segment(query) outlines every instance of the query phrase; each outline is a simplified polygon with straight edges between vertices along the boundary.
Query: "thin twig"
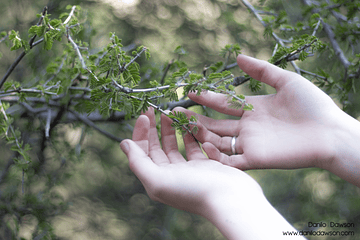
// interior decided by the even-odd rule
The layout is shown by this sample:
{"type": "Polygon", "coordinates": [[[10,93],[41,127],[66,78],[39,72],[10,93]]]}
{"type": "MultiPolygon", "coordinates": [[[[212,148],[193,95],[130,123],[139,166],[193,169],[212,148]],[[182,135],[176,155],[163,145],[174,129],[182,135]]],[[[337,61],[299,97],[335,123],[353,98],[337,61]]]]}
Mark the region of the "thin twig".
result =
{"type": "Polygon", "coordinates": [[[24,52],[21,53],[9,68],[0,82],[0,90],[7,79],[13,71],[15,68],[26,54],[25,50],[24,52]]]}
{"type": "Polygon", "coordinates": [[[235,77],[233,81],[232,85],[236,87],[237,86],[244,84],[244,83],[249,81],[251,79],[250,77],[240,76],[239,77],[235,77]]]}
{"type": "Polygon", "coordinates": [[[272,54],[272,58],[274,56],[278,48],[278,43],[276,43],[272,54]]]}
{"type": "Polygon", "coordinates": [[[300,48],[288,54],[274,63],[274,65],[279,65],[283,60],[287,60],[292,57],[308,48],[312,46],[312,44],[316,42],[317,41],[319,40],[315,39],[313,41],[308,44],[306,44],[300,48]]]}
{"type": "MultiPolygon", "coordinates": [[[[1,101],[1,98],[0,100],[0,110],[3,115],[4,115],[4,118],[7,122],[8,120],[7,115],[1,101]]],[[[5,136],[8,136],[9,126],[5,133],[5,136]]]]}
{"type": "MultiPolygon", "coordinates": [[[[148,104],[155,109],[163,114],[168,117],[170,115],[165,111],[161,108],[161,107],[151,103],[152,102],[147,101],[148,104]]],[[[191,130],[185,125],[182,124],[182,126],[193,138],[198,144],[199,142],[193,134],[191,130]]],[[[179,120],[175,118],[171,118],[172,120],[173,121],[179,124],[180,124],[179,120]]]]}
{"type": "Polygon", "coordinates": [[[60,72],[63,67],[65,62],[67,58],[67,56],[65,56],[62,61],[60,65],[55,74],[54,74],[43,84],[44,88],[48,83],[54,79],[56,75],[60,72]]]}
{"type": "MultiPolygon", "coordinates": [[[[216,87],[210,87],[214,90],[220,91],[219,92],[227,95],[232,97],[233,98],[234,98],[241,103],[241,106],[245,105],[246,106],[250,105],[244,100],[246,99],[242,99],[237,96],[228,90],[224,90],[215,88],[216,87]]],[[[252,111],[255,111],[253,108],[252,111]]]]}
{"type": "Polygon", "coordinates": [[[79,46],[75,43],[70,34],[67,33],[67,37],[70,42],[73,46],[73,47],[75,50],[81,62],[82,66],[83,69],[87,69],[87,67],[81,53],[80,52],[79,46]]]}
{"type": "Polygon", "coordinates": [[[48,107],[42,107],[34,109],[34,108],[27,103],[25,102],[20,102],[20,106],[21,105],[29,112],[33,114],[38,114],[42,112],[44,112],[48,110],[48,107]]]}
{"type": "Polygon", "coordinates": [[[164,72],[160,81],[160,84],[163,85],[165,80],[165,78],[170,68],[174,61],[172,59],[168,64],[164,71],[164,72]]]}
{"type": "MultiPolygon", "coordinates": [[[[48,101],[44,98],[28,97],[25,102],[20,103],[26,110],[34,114],[37,114],[38,116],[46,121],[47,117],[47,107],[33,108],[27,103],[34,103],[34,105],[39,104],[46,104],[49,106],[59,108],[60,104],[52,100],[48,101]]],[[[124,120],[126,114],[123,112],[119,112],[117,111],[108,118],[104,118],[100,113],[96,111],[91,113],[87,118],[93,122],[118,122],[124,120]]],[[[199,105],[199,104],[191,100],[179,100],[181,101],[176,101],[164,103],[159,105],[162,109],[172,110],[176,107],[188,108],[192,106],[199,105]]],[[[63,121],[65,123],[71,123],[80,120],[72,114],[65,114],[63,121]]],[[[19,103],[19,96],[9,96],[1,99],[3,101],[15,103],[19,103]]],[[[81,93],[78,95],[70,96],[71,99],[81,99],[90,100],[89,96],[84,97],[81,93]]],[[[52,111],[52,119],[53,115],[54,111],[52,111]]]]}
{"type": "Polygon", "coordinates": [[[322,22],[324,29],[327,34],[331,44],[335,52],[343,66],[347,69],[351,64],[345,55],[335,38],[335,34],[334,33],[331,29],[331,26],[326,23],[322,20],[322,22]]]}
{"type": "Polygon", "coordinates": [[[68,109],[69,113],[70,112],[77,118],[83,122],[90,127],[91,127],[98,131],[102,134],[109,138],[118,142],[120,142],[124,139],[120,138],[119,138],[104,130],[103,130],[100,128],[90,120],[86,117],[83,116],[79,114],[75,111],[68,109]]]}
{"type": "MultiPolygon", "coordinates": [[[[17,58],[14,62],[9,68],[3,77],[0,82],[0,89],[1,89],[3,85],[12,72],[26,54],[28,52],[24,51],[17,57],[17,58]]],[[[30,48],[31,49],[35,46],[42,42],[44,40],[43,38],[34,43],[33,43],[36,37],[36,35],[34,35],[30,40],[29,42],[30,48]]],[[[44,9],[42,13],[42,15],[37,25],[40,25],[47,10],[47,7],[44,7],[44,9]]]]}
{"type": "Polygon", "coordinates": [[[229,79],[234,78],[234,75],[232,74],[226,77],[222,78],[213,84],[213,86],[216,86],[225,81],[229,79]]]}
{"type": "MultiPolygon", "coordinates": [[[[37,24],[37,26],[40,26],[42,22],[44,17],[45,17],[47,10],[48,9],[47,6],[45,6],[42,13],[40,18],[37,24]]],[[[30,40],[29,42],[30,48],[30,49],[34,46],[33,43],[35,39],[37,36],[38,35],[34,35],[30,40]]]]}
{"type": "Polygon", "coordinates": [[[47,116],[45,130],[45,138],[48,139],[49,139],[50,135],[50,131],[51,115],[51,109],[50,107],[47,111],[47,116]]]}
{"type": "Polygon", "coordinates": [[[45,91],[40,90],[31,88],[32,89],[25,89],[19,88],[17,89],[4,91],[1,91],[0,94],[4,94],[17,93],[22,93],[20,92],[27,93],[37,93],[51,95],[57,95],[57,93],[45,91]]]}
{"type": "Polygon", "coordinates": [[[238,66],[237,62],[234,62],[234,63],[227,65],[224,69],[224,70],[228,70],[233,68],[237,66],[238,66]]]}
{"type": "Polygon", "coordinates": [[[66,25],[70,20],[74,13],[76,7],[75,4],[72,8],[72,9],[69,15],[66,20],[65,20],[63,24],[66,25]]]}
{"type": "Polygon", "coordinates": [[[316,26],[313,31],[312,36],[315,36],[317,31],[319,27],[321,22],[321,17],[318,21],[316,26]]]}
{"type": "MultiPolygon", "coordinates": [[[[128,94],[129,93],[136,93],[160,91],[170,88],[172,86],[168,85],[152,88],[140,89],[134,89],[126,87],[123,86],[118,83],[115,79],[111,78],[113,83],[114,83],[119,90],[123,92],[128,94]]],[[[188,85],[188,83],[181,83],[183,84],[175,83],[176,87],[183,87],[188,85]]]]}
{"type": "MultiPolygon", "coordinates": [[[[20,154],[23,154],[24,153],[22,148],[21,145],[21,144],[17,137],[14,129],[12,125],[10,124],[9,123],[9,128],[14,139],[15,139],[15,143],[18,148],[20,154]]],[[[9,121],[6,113],[3,107],[1,100],[0,101],[0,109],[2,113],[3,114],[6,121],[9,121]]],[[[8,135],[6,132],[6,136],[8,135]]],[[[30,162],[25,162],[28,163],[30,162]]]]}
{"type": "MultiPolygon", "coordinates": [[[[241,0],[246,7],[251,11],[264,27],[267,27],[267,24],[263,21],[262,17],[258,14],[257,10],[246,0],[241,0]]],[[[275,40],[282,46],[285,47],[284,41],[273,32],[272,31],[272,35],[275,40]]],[[[300,72],[300,68],[296,65],[294,61],[290,61],[291,65],[294,67],[295,71],[299,74],[301,74],[300,72]]]]}
{"type": "Polygon", "coordinates": [[[138,54],[137,52],[137,54],[134,58],[133,57],[129,63],[128,63],[123,67],[122,71],[125,71],[137,58],[141,56],[141,54],[148,48],[144,47],[143,48],[138,54]]]}
{"type": "MultiPolygon", "coordinates": [[[[335,40],[335,35],[331,28],[331,26],[323,21],[324,20],[320,18],[321,22],[326,33],[335,52],[335,53],[342,64],[345,68],[345,69],[349,69],[348,68],[351,64],[345,55],[338,43],[336,39],[335,40]]],[[[302,1],[306,4],[304,5],[310,6],[313,4],[312,1],[308,0],[304,0],[302,1]]],[[[318,9],[313,9],[312,12],[314,13],[318,11],[318,9]]]]}
{"type": "MultiPolygon", "coordinates": [[[[330,84],[329,80],[327,80],[329,79],[325,77],[314,73],[312,72],[311,72],[301,69],[301,72],[305,74],[310,75],[316,78],[321,79],[326,82],[330,84]]],[[[345,90],[340,86],[337,84],[334,85],[340,90],[343,91],[345,90]]]]}

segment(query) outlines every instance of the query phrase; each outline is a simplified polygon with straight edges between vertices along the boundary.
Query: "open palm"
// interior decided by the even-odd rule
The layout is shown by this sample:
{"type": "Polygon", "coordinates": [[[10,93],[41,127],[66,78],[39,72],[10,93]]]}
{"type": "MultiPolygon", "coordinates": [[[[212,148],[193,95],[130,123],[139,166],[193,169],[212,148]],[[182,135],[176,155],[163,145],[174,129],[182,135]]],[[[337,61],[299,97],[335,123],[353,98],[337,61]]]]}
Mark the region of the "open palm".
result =
{"type": "Polygon", "coordinates": [[[255,180],[242,171],[222,164],[216,161],[210,160],[204,155],[198,143],[188,134],[184,135],[184,140],[187,160],[184,158],[178,149],[175,131],[171,126],[172,120],[164,115],[161,118],[161,137],[162,147],[159,141],[154,113],[154,109],[150,108],[145,114],[139,117],[135,125],[132,141],[127,140],[120,144],[129,143],[130,149],[127,154],[129,161],[130,168],[136,175],[143,184],[148,194],[152,199],[180,209],[203,215],[208,213],[204,209],[210,201],[240,192],[242,196],[240,200],[237,200],[239,204],[249,204],[264,198],[261,188],[255,180]]]}
{"type": "Polygon", "coordinates": [[[267,62],[248,57],[240,54],[238,60],[239,67],[252,77],[275,88],[278,93],[270,95],[246,97],[246,101],[254,105],[255,111],[246,111],[229,108],[227,96],[211,92],[205,92],[198,96],[194,93],[190,93],[189,97],[195,101],[219,112],[239,117],[241,120],[216,120],[197,114],[185,109],[178,108],[174,111],[182,111],[189,115],[197,115],[199,120],[198,125],[199,130],[195,136],[203,144],[203,148],[210,158],[215,159],[225,164],[242,169],[271,168],[282,168],[319,167],[335,155],[330,129],[336,126],[335,115],[339,115],[341,111],[332,100],[332,99],[310,82],[299,75],[279,68],[267,62]],[[231,140],[233,136],[237,137],[235,148],[237,155],[231,155],[231,140]]]}

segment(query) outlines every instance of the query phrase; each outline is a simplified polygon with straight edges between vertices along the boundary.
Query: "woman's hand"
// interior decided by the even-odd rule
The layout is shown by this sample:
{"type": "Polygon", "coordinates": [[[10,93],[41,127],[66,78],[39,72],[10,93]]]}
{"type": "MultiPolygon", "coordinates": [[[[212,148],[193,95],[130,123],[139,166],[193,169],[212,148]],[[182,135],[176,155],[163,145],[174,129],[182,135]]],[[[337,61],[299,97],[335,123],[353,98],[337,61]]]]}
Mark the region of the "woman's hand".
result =
{"type": "Polygon", "coordinates": [[[242,171],[222,164],[217,161],[210,160],[204,155],[197,142],[188,134],[184,135],[184,140],[187,160],[179,153],[175,133],[171,126],[172,120],[165,116],[161,115],[161,133],[162,149],[159,141],[153,109],[149,109],[146,113],[138,118],[133,133],[133,140],[124,140],[120,145],[128,158],[130,167],[142,183],[151,199],[158,201],[179,209],[201,215],[210,221],[229,239],[278,239],[282,237],[282,231],[294,231],[293,227],[269,204],[257,182],[248,175],[242,171]]]}
{"type": "MultiPolygon", "coordinates": [[[[252,77],[275,88],[277,94],[258,96],[246,96],[246,101],[254,105],[255,111],[246,111],[229,108],[227,96],[210,92],[206,92],[197,97],[195,93],[190,93],[189,97],[196,102],[214,109],[219,112],[239,117],[239,120],[216,120],[199,115],[198,130],[195,136],[203,145],[204,150],[210,158],[219,161],[224,164],[244,170],[251,169],[268,169],[273,168],[288,169],[308,167],[317,167],[325,169],[350,182],[360,187],[360,149],[359,145],[360,139],[360,122],[345,113],[335,104],[331,98],[309,81],[297,74],[279,68],[267,62],[242,55],[238,55],[237,60],[239,67],[252,77]],[[231,155],[231,141],[233,136],[237,137],[235,147],[237,155],[231,155]]],[[[175,111],[183,111],[189,116],[196,113],[178,107],[175,111]]]]}
{"type": "Polygon", "coordinates": [[[241,191],[243,194],[239,204],[251,202],[263,195],[262,191],[258,183],[245,173],[237,169],[222,164],[216,161],[210,160],[204,155],[197,142],[195,142],[192,136],[187,133],[184,137],[187,161],[178,150],[175,133],[171,126],[172,120],[164,115],[161,116],[161,131],[162,149],[159,141],[153,109],[149,109],[145,114],[139,117],[135,125],[133,136],[133,141],[127,139],[120,144],[127,155],[131,169],[143,184],[147,192],[151,199],[158,201],[177,208],[202,215],[204,214],[204,208],[210,199],[215,198],[221,195],[232,194],[241,191]]]}
{"type": "MultiPolygon", "coordinates": [[[[227,97],[224,95],[211,92],[204,92],[199,96],[190,92],[189,97],[195,101],[219,112],[239,117],[239,120],[216,120],[199,115],[198,131],[195,136],[200,142],[205,143],[203,147],[209,157],[227,165],[233,166],[243,170],[262,168],[283,168],[320,167],[335,157],[335,141],[332,129],[338,125],[334,119],[343,112],[335,105],[331,98],[310,82],[299,75],[279,68],[267,62],[245,56],[239,55],[237,60],[239,67],[252,77],[265,83],[275,88],[278,93],[270,95],[246,97],[246,101],[254,106],[255,111],[246,111],[230,108],[227,97]],[[233,136],[237,137],[235,147],[237,155],[231,155],[231,140],[233,136]]],[[[188,116],[196,114],[188,110],[178,108],[174,111],[184,111],[188,116]]]]}

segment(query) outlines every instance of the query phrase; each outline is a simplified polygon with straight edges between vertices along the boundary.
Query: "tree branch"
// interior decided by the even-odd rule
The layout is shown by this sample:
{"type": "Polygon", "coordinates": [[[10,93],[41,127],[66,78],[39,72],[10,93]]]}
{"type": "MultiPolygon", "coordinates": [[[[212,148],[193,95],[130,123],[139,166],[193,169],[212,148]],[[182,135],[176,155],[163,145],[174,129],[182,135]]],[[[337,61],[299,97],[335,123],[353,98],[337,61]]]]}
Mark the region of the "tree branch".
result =
{"type": "Polygon", "coordinates": [[[90,127],[94,128],[96,130],[107,137],[115,141],[120,142],[124,139],[120,138],[119,138],[100,128],[90,120],[86,117],[85,117],[70,109],[68,111],[73,114],[76,118],[83,122],[90,127]]]}
{"type": "MultiPolygon", "coordinates": [[[[262,18],[258,13],[256,9],[246,0],[241,0],[246,7],[251,11],[264,27],[267,27],[266,23],[264,22],[262,18]]],[[[284,41],[279,37],[278,37],[276,33],[272,32],[272,35],[275,40],[282,46],[285,47],[284,41]]],[[[291,65],[294,67],[295,71],[299,74],[301,74],[300,72],[300,68],[296,65],[294,61],[290,61],[291,65]]]]}
{"type": "MultiPolygon", "coordinates": [[[[0,82],[0,89],[1,89],[3,85],[12,72],[26,54],[28,52],[23,51],[17,58],[15,61],[9,68],[3,77],[0,82]]],[[[44,40],[43,38],[39,40],[35,43],[33,43],[37,35],[34,35],[30,40],[29,42],[30,48],[31,49],[35,46],[42,42],[44,40]]],[[[47,10],[47,7],[44,7],[41,18],[37,24],[38,26],[40,25],[47,10]]]]}
{"type": "MultiPolygon", "coordinates": [[[[335,53],[342,64],[345,68],[345,69],[349,69],[348,68],[351,64],[345,55],[335,38],[335,35],[331,28],[331,26],[323,21],[324,20],[320,19],[324,29],[335,52],[335,53]]],[[[314,4],[309,0],[303,0],[304,4],[308,6],[310,6],[314,4]]],[[[315,13],[319,12],[319,9],[313,9],[312,12],[315,13]]]]}
{"type": "Polygon", "coordinates": [[[168,64],[164,71],[164,72],[160,81],[160,84],[163,85],[165,80],[165,78],[170,68],[173,63],[173,60],[171,60],[168,64]]]}
{"type": "Polygon", "coordinates": [[[70,42],[73,46],[73,47],[75,50],[81,62],[82,66],[83,69],[87,69],[87,67],[83,58],[80,52],[79,46],[75,43],[71,36],[68,32],[68,28],[67,30],[67,37],[70,42]]]}
{"type": "Polygon", "coordinates": [[[65,25],[69,22],[73,15],[75,10],[76,6],[73,6],[70,13],[67,18],[64,22],[63,24],[65,25]]]}
{"type": "MultiPolygon", "coordinates": [[[[42,12],[42,14],[37,24],[37,26],[38,26],[42,23],[43,19],[46,14],[48,8],[46,7],[48,6],[45,6],[42,12]]],[[[29,42],[30,48],[31,49],[33,47],[33,43],[37,35],[34,35],[29,42]]]]}
{"type": "Polygon", "coordinates": [[[327,34],[333,48],[340,61],[345,68],[348,69],[348,68],[351,64],[345,55],[335,38],[335,35],[331,29],[330,25],[329,25],[322,20],[322,22],[324,29],[327,34]]]}
{"type": "Polygon", "coordinates": [[[126,70],[137,58],[141,56],[141,54],[148,48],[144,47],[143,48],[138,54],[137,52],[137,55],[133,58],[132,58],[130,62],[125,65],[122,70],[122,72],[126,70]]]}
{"type": "Polygon", "coordinates": [[[299,53],[308,48],[312,46],[312,44],[316,42],[317,41],[319,40],[316,39],[311,42],[312,43],[306,44],[302,47],[288,54],[284,57],[275,62],[274,65],[278,65],[285,59],[287,61],[292,58],[299,53]]]}

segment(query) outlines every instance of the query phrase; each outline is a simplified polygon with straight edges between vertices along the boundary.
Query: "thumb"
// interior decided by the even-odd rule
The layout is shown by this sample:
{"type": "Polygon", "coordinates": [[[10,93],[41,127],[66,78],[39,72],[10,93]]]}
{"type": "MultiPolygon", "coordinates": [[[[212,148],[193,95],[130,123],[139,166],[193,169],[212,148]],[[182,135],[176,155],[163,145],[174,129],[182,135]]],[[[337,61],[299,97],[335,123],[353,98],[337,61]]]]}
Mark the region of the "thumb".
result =
{"type": "Polygon", "coordinates": [[[229,156],[219,151],[213,144],[209,142],[205,142],[202,146],[203,149],[209,158],[209,159],[217,161],[223,164],[243,170],[245,170],[250,169],[249,165],[244,154],[232,155],[229,156]]]}
{"type": "Polygon", "coordinates": [[[266,61],[261,60],[244,55],[240,54],[237,58],[237,62],[239,67],[246,73],[251,77],[255,79],[265,83],[273,87],[278,90],[286,83],[293,78],[295,73],[290,72],[282,69],[266,61]]]}
{"type": "Polygon", "coordinates": [[[155,168],[156,166],[154,162],[151,159],[134,141],[127,139],[125,140],[124,140],[120,143],[120,147],[126,155],[128,159],[130,169],[135,173],[133,174],[137,175],[140,180],[146,177],[147,173],[151,172],[151,169],[155,168]]]}

